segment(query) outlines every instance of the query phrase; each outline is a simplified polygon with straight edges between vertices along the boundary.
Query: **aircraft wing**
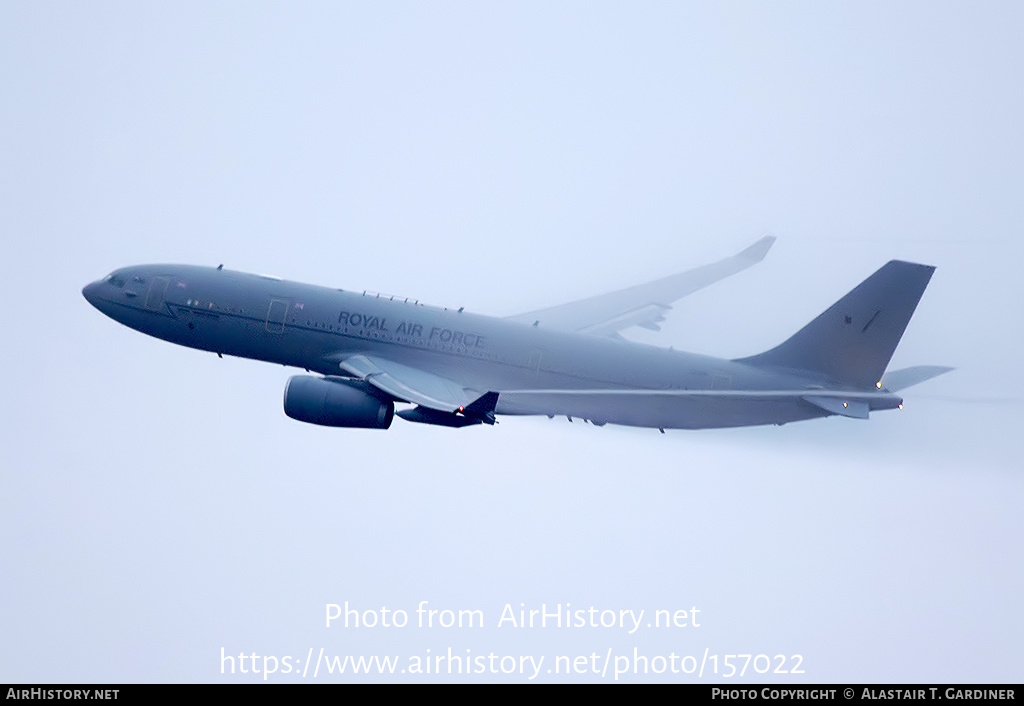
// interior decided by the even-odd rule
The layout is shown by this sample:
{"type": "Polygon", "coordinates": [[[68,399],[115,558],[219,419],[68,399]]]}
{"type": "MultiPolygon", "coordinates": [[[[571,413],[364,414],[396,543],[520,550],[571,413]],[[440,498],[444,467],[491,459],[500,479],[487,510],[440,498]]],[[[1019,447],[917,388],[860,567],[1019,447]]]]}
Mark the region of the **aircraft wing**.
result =
{"type": "Polygon", "coordinates": [[[611,336],[632,326],[639,326],[656,331],[674,302],[713,283],[739,272],[761,261],[775,241],[774,236],[765,236],[738,254],[717,262],[647,283],[561,305],[506,317],[510,320],[557,330],[611,336]]]}
{"type": "Polygon", "coordinates": [[[461,411],[480,398],[484,393],[464,386],[452,380],[415,368],[377,357],[359,354],[345,358],[338,363],[343,370],[364,380],[393,397],[434,410],[451,413],[461,411]]]}

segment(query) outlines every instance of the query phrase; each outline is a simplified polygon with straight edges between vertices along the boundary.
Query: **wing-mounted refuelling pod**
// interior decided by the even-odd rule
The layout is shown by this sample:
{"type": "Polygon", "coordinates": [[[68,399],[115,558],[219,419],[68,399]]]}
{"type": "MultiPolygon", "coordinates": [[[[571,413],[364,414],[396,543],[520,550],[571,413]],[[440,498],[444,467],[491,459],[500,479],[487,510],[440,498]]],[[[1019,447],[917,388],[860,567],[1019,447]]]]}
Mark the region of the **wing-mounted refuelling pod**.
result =
{"type": "Polygon", "coordinates": [[[455,412],[445,412],[420,405],[412,409],[398,411],[397,415],[405,420],[414,422],[459,428],[479,424],[495,425],[495,409],[498,398],[498,393],[492,391],[485,394],[467,406],[458,408],[455,412]]]}

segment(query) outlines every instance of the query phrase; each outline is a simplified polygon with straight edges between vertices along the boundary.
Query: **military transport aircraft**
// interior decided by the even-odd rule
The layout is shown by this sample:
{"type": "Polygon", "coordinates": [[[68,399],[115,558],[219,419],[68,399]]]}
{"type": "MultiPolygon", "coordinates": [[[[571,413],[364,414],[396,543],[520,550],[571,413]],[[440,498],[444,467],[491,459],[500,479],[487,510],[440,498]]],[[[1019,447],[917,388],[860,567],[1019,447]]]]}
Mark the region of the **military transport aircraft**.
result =
{"type": "Polygon", "coordinates": [[[731,361],[626,341],[619,332],[636,325],[656,330],[674,301],[761,261],[775,239],[768,235],[734,257],[632,288],[507,318],[495,318],[375,293],[326,288],[218,268],[182,265],[143,265],[119,269],[82,289],[86,299],[104,314],[143,333],[191,348],[293,366],[321,374],[290,377],[284,391],[284,412],[295,420],[334,427],[389,428],[398,403],[409,405],[396,413],[408,421],[454,427],[495,423],[495,415],[545,415],[640,427],[689,429],[774,424],[838,415],[865,420],[871,411],[899,408],[903,400],[895,392],[951,369],[927,365],[886,373],[886,368],[935,268],[901,261],[889,262],[785,342],[761,354],[731,361]]]}

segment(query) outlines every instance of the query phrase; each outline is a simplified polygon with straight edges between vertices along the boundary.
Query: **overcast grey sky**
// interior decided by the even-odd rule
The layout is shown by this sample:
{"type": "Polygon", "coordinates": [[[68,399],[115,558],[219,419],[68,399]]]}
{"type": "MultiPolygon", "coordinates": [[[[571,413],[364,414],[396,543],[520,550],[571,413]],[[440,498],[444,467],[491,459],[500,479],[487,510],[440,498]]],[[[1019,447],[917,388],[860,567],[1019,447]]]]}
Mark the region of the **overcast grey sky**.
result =
{"type": "MultiPolygon", "coordinates": [[[[1018,3],[546,3],[31,3],[0,0],[0,196],[7,305],[0,509],[0,682],[251,681],[263,675],[221,674],[221,651],[306,660],[308,654],[419,656],[446,654],[546,657],[545,671],[559,655],[802,655],[803,674],[746,675],[770,682],[1021,681],[1024,649],[1022,514],[1021,232],[1024,8],[1018,3]],[[667,433],[536,419],[505,419],[494,428],[442,429],[398,422],[387,432],[321,429],[290,421],[280,410],[287,369],[182,349],[122,328],[87,305],[79,290],[115,267],[146,262],[217,264],[326,285],[391,292],[491,315],[513,314],[658,277],[734,253],[766,231],[780,238],[763,264],[680,302],[663,331],[638,339],[726,357],[754,354],[783,340],[890,258],[910,259],[939,267],[892,365],[947,364],[958,370],[907,392],[903,411],[761,429],[667,433]],[[618,610],[700,609],[701,628],[497,628],[503,607],[520,605],[618,610]],[[325,604],[347,602],[362,609],[475,609],[487,618],[483,629],[324,628],[325,604]]],[[[529,680],[517,673],[378,677],[430,681],[529,680]]],[[[623,678],[737,684],[738,679],[665,673],[623,678]]],[[[540,681],[612,681],[609,674],[540,674],[540,681]]],[[[267,681],[314,681],[293,671],[267,681]]],[[[368,679],[320,673],[315,681],[368,679]]]]}

